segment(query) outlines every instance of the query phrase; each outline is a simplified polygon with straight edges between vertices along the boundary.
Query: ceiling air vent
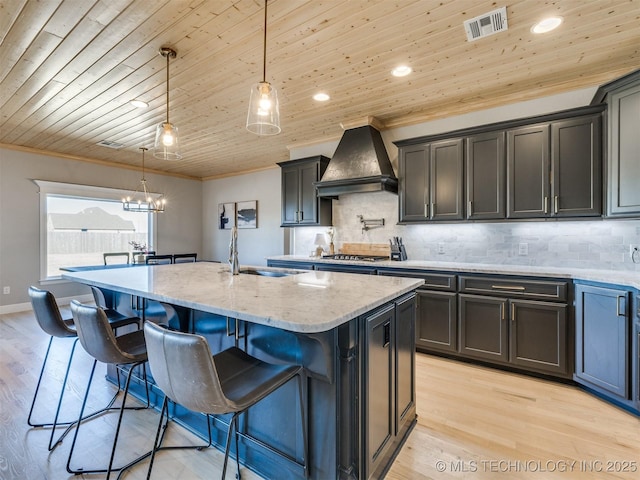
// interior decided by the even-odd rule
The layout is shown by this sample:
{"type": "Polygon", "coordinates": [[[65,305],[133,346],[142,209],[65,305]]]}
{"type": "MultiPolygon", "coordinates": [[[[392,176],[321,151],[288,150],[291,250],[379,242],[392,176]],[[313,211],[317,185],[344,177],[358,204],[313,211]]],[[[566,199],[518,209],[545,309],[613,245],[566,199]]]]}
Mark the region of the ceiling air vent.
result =
{"type": "Polygon", "coordinates": [[[508,29],[506,7],[502,7],[464,22],[464,26],[467,36],[469,42],[495,34],[508,29]]]}
{"type": "Polygon", "coordinates": [[[99,142],[98,141],[97,145],[109,148],[115,149],[119,149],[123,147],[125,145],[112,141],[104,140],[99,142]]]}

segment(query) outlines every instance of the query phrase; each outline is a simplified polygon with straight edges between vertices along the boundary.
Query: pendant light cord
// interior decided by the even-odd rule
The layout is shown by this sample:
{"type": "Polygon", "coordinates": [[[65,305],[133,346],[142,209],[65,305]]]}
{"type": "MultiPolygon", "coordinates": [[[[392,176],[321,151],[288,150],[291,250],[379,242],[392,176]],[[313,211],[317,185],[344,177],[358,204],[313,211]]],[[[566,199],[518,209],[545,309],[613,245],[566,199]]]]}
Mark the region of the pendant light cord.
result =
{"type": "Polygon", "coordinates": [[[267,6],[268,0],[265,0],[264,19],[264,31],[263,54],[263,83],[267,82],[266,81],[266,62],[267,28],[267,6]]]}
{"type": "Polygon", "coordinates": [[[170,53],[167,53],[166,58],[167,62],[166,75],[166,83],[167,87],[166,92],[166,97],[167,115],[167,119],[166,123],[169,123],[169,61],[170,53]]]}

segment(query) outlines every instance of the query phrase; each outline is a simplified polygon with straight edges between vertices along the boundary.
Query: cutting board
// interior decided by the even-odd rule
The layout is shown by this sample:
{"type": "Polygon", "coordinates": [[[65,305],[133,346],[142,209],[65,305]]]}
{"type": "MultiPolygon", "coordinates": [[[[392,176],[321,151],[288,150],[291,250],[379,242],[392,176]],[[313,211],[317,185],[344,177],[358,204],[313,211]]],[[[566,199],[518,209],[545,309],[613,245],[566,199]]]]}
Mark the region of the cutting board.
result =
{"type": "Polygon", "coordinates": [[[354,255],[388,256],[390,255],[390,244],[368,243],[350,243],[344,242],[339,250],[339,253],[354,255]]]}

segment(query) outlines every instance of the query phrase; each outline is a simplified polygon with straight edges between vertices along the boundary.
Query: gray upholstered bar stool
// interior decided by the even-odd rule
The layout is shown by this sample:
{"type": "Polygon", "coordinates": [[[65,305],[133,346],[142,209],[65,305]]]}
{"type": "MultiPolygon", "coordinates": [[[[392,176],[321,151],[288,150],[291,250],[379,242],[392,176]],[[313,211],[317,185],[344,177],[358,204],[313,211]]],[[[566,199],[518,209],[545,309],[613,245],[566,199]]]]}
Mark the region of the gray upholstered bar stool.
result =
{"type": "Polygon", "coordinates": [[[156,452],[161,449],[164,432],[160,435],[166,414],[165,428],[169,420],[168,407],[169,400],[181,405],[192,411],[212,415],[232,414],[228,427],[222,476],[224,480],[229,456],[231,434],[235,430],[237,477],[240,480],[237,417],[242,413],[292,379],[298,377],[301,424],[304,446],[305,478],[309,475],[308,464],[307,431],[304,407],[303,383],[306,376],[304,368],[298,365],[281,365],[269,364],[251,356],[236,347],[232,347],[212,356],[207,340],[199,335],[172,331],[155,324],[146,323],[144,327],[150,369],[157,385],[165,394],[164,401],[148,472],[147,479],[150,478],[156,452]]]}
{"type": "Polygon", "coordinates": [[[148,387],[144,365],[147,359],[147,353],[143,330],[137,330],[116,337],[105,313],[101,308],[89,305],[84,305],[74,300],[70,304],[80,343],[86,351],[94,360],[81,409],[77,427],[76,427],[67,463],[67,472],[75,474],[107,473],[107,480],[113,470],[122,470],[146,457],[149,453],[137,458],[130,463],[123,467],[112,468],[123,415],[125,409],[132,409],[136,410],[149,407],[149,398],[148,387]],[[72,469],[71,464],[75,446],[82,422],[82,416],[88,397],[97,361],[116,365],[116,368],[125,365],[129,366],[129,371],[127,375],[122,403],[119,409],[119,416],[113,442],[109,464],[107,468],[84,469],[72,469]],[[147,400],[147,407],[125,407],[130,384],[134,368],[140,364],[143,368],[147,400]]]}
{"type": "Polygon", "coordinates": [[[96,305],[102,309],[103,309],[112,326],[114,323],[137,324],[139,330],[142,326],[142,319],[137,316],[129,316],[121,313],[116,310],[112,300],[111,299],[107,300],[103,290],[95,286],[90,286],[96,305]]]}
{"type": "MultiPolygon", "coordinates": [[[[74,354],[78,339],[76,328],[72,319],[63,319],[60,312],[56,299],[50,291],[44,290],[31,286],[28,290],[29,295],[36,319],[42,330],[50,336],[49,341],[32,401],[27,421],[31,427],[51,427],[51,435],[49,441],[48,449],[53,450],[62,440],[76,421],[59,422],[58,419],[74,354]],[[54,418],[52,422],[43,422],[37,423],[32,420],[34,410],[49,355],[54,338],[74,340],[71,348],[54,418]],[[68,427],[54,443],[53,439],[57,426],[64,426],[68,427]]],[[[139,319],[122,318],[110,320],[110,328],[116,328],[138,322],[139,319]]],[[[104,409],[89,415],[85,419],[95,415],[103,411],[104,409]]]]}

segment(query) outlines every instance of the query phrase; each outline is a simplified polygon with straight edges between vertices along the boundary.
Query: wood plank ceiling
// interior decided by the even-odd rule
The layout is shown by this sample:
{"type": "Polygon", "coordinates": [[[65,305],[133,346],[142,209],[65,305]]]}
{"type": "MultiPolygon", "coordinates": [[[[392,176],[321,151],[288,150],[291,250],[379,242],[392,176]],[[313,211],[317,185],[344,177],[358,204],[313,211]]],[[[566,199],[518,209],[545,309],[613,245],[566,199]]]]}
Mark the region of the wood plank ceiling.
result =
{"type": "Polygon", "coordinates": [[[387,129],[601,84],[640,67],[640,0],[511,0],[507,3],[481,0],[271,0],[268,7],[267,79],[280,91],[282,134],[262,138],[245,131],[250,86],[262,78],[263,0],[0,0],[0,144],[9,145],[138,168],[140,161],[139,147],[153,145],[156,124],[164,120],[166,104],[166,60],[157,53],[161,46],[171,46],[179,53],[170,65],[170,118],[179,128],[184,159],[170,163],[147,156],[147,166],[152,170],[204,179],[265,168],[289,158],[288,147],[337,139],[342,134],[341,123],[351,124],[374,115],[387,129]],[[502,6],[507,6],[509,30],[474,42],[467,42],[462,22],[502,6]],[[564,25],[548,35],[533,35],[529,29],[535,21],[551,14],[564,16],[564,25]],[[404,78],[391,77],[390,70],[401,62],[412,66],[414,73],[404,78]],[[316,103],[311,96],[322,89],[332,97],[327,103],[316,103]],[[117,150],[95,145],[104,139],[125,145],[117,150]],[[148,109],[137,109],[128,103],[135,98],[149,103],[148,109]]]}

